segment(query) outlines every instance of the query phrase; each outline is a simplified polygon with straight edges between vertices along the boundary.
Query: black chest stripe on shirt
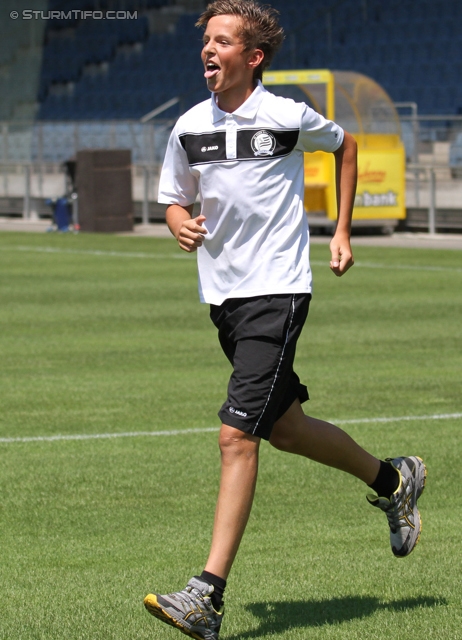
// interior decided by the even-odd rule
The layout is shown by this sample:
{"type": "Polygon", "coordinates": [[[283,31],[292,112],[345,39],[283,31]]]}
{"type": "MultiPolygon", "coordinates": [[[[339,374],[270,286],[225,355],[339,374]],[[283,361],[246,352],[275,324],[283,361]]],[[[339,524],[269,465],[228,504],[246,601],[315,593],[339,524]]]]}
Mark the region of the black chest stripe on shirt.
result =
{"type": "Polygon", "coordinates": [[[226,131],[200,134],[192,134],[188,133],[180,135],[180,141],[187,154],[189,165],[242,160],[267,160],[273,158],[286,156],[292,152],[297,143],[300,129],[278,130],[259,128],[261,129],[242,129],[237,131],[237,159],[226,159],[226,131]]]}
{"type": "Polygon", "coordinates": [[[189,165],[199,164],[226,160],[226,131],[199,134],[193,134],[187,133],[179,136],[180,142],[187,154],[189,165]]]}

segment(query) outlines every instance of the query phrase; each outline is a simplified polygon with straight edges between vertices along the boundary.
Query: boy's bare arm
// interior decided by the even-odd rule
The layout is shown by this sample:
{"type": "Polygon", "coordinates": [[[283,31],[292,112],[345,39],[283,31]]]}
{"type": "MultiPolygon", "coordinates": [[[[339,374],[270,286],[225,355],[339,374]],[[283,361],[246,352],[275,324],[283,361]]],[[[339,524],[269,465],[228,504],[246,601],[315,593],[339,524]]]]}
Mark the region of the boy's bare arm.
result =
{"type": "Polygon", "coordinates": [[[202,245],[203,239],[207,231],[201,224],[206,220],[202,214],[195,218],[192,218],[194,204],[184,207],[176,204],[167,206],[166,215],[166,222],[171,232],[176,238],[181,249],[187,252],[192,252],[196,251],[198,247],[202,245]]]}
{"type": "Polygon", "coordinates": [[[354,263],[350,242],[351,228],[351,221],[356,191],[357,177],[357,144],[352,135],[345,132],[342,145],[335,153],[337,202],[338,216],[335,234],[330,244],[331,256],[330,268],[336,276],[342,276],[354,263]]]}

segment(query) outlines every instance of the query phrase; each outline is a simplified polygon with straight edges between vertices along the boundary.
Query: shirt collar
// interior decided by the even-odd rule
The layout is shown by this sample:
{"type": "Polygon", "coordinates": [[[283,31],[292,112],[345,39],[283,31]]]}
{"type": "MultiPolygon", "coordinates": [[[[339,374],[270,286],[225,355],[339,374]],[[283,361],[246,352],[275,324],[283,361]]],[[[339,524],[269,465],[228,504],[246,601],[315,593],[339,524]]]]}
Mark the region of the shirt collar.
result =
{"type": "MultiPolygon", "coordinates": [[[[263,87],[262,83],[259,79],[257,86],[249,97],[238,109],[234,111],[232,115],[235,116],[246,119],[254,119],[267,90],[263,87]]],[[[226,117],[228,114],[220,109],[217,104],[216,94],[212,93],[211,99],[212,109],[212,122],[215,124],[226,117]]]]}

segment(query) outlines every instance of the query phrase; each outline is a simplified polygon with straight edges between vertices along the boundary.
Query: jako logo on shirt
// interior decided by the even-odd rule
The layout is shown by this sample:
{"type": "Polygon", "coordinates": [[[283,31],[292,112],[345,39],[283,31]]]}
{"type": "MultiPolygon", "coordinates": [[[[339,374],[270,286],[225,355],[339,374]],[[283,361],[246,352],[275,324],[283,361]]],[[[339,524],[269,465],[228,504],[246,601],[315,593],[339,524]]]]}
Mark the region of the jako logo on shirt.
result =
{"type": "Polygon", "coordinates": [[[265,130],[261,130],[254,135],[251,141],[251,145],[255,156],[272,156],[274,152],[276,145],[276,139],[272,133],[265,130]]]}
{"type": "Polygon", "coordinates": [[[229,411],[231,414],[235,414],[241,417],[247,417],[248,414],[247,413],[234,408],[233,406],[229,407],[229,411]]]}
{"type": "Polygon", "coordinates": [[[209,147],[204,146],[201,148],[201,152],[206,153],[204,152],[211,151],[215,151],[219,149],[218,145],[214,146],[207,146],[209,147]]]}

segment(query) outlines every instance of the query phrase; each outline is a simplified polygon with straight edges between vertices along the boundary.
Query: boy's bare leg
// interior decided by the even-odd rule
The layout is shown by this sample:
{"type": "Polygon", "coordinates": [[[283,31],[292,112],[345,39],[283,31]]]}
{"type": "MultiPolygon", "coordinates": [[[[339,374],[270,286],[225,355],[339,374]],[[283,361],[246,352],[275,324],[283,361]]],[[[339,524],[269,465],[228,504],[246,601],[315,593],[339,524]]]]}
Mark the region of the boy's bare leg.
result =
{"type": "Polygon", "coordinates": [[[318,462],[341,470],[349,473],[364,481],[368,485],[374,482],[380,469],[380,461],[362,448],[347,434],[337,427],[327,422],[314,418],[305,415],[298,400],[296,400],[282,417],[275,424],[269,441],[274,447],[283,451],[304,456],[318,462]]]}
{"type": "MultiPolygon", "coordinates": [[[[217,638],[223,614],[221,609],[223,590],[242,538],[252,506],[257,478],[260,439],[223,424],[219,435],[222,458],[221,482],[216,510],[211,549],[204,573],[210,574],[204,581],[196,577],[191,579],[184,591],[164,596],[150,593],[143,602],[151,614],[191,635],[189,619],[192,611],[199,621],[204,621],[204,597],[208,597],[206,622],[210,637],[217,638]],[[221,593],[217,590],[220,601],[213,602],[215,585],[221,588],[221,593]],[[212,578],[216,580],[222,579],[223,584],[207,581],[212,578]],[[197,589],[202,595],[195,597],[197,589]]],[[[375,484],[382,463],[363,449],[347,434],[332,424],[306,416],[297,400],[274,425],[270,440],[273,446],[286,452],[298,454],[354,475],[369,485],[375,484]]],[[[421,525],[417,502],[425,486],[426,468],[422,460],[416,457],[394,459],[390,467],[406,478],[406,482],[399,481],[399,486],[389,498],[378,496],[369,502],[386,512],[390,526],[390,542],[394,555],[401,557],[409,555],[419,540],[421,525]],[[391,520],[404,522],[397,527],[390,524],[391,520]]]]}
{"type": "Polygon", "coordinates": [[[227,425],[222,425],[220,435],[221,465],[221,479],[214,524],[211,549],[205,570],[224,579],[227,578],[240,544],[250,513],[254,496],[258,470],[258,459],[260,438],[245,433],[227,425]]]}
{"type": "MultiPolygon", "coordinates": [[[[242,432],[230,426],[222,425],[220,436],[220,445],[222,460],[221,481],[215,516],[211,550],[205,570],[222,578],[227,578],[244,532],[252,506],[258,470],[258,456],[260,439],[242,432]]],[[[380,466],[380,461],[365,451],[346,433],[332,424],[306,416],[297,400],[281,418],[275,423],[270,440],[271,444],[281,450],[291,453],[295,453],[349,473],[370,484],[376,479],[380,466]]]]}

